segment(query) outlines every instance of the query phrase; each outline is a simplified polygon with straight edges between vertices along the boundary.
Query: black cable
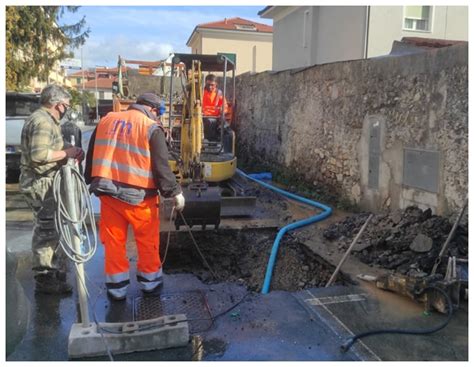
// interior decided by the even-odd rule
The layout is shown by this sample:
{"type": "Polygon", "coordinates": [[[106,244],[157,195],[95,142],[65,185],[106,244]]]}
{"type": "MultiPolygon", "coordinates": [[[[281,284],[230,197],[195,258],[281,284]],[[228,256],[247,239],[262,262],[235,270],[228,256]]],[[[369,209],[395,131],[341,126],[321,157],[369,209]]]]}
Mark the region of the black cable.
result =
{"type": "MultiPolygon", "coordinates": [[[[149,330],[167,325],[175,324],[184,322],[201,321],[211,321],[211,326],[206,329],[199,332],[206,332],[212,327],[215,320],[220,317],[224,315],[242,303],[247,296],[251,294],[248,291],[240,300],[230,307],[216,315],[209,318],[204,318],[188,319],[172,321],[162,323],[152,324],[147,325],[138,329],[138,331],[142,331],[149,330]]],[[[101,327],[102,331],[111,334],[123,334],[123,331],[117,331],[101,327]]]]}
{"type": "Polygon", "coordinates": [[[203,261],[204,265],[208,268],[215,280],[219,279],[218,278],[217,275],[211,267],[204,256],[199,247],[192,233],[191,227],[188,224],[182,212],[183,211],[178,211],[178,212],[182,219],[187,229],[193,243],[200,256],[203,261]]]}
{"type": "Polygon", "coordinates": [[[447,302],[448,306],[448,316],[446,320],[440,325],[429,329],[421,330],[405,329],[407,330],[399,329],[384,329],[369,331],[357,334],[348,339],[347,339],[345,343],[341,345],[341,351],[344,353],[353,345],[356,340],[368,336],[372,335],[385,334],[389,333],[392,334],[398,334],[419,335],[430,334],[440,330],[447,326],[451,319],[453,315],[453,308],[451,300],[447,293],[442,289],[438,287],[434,286],[428,286],[421,291],[420,295],[424,293],[430,289],[437,291],[443,295],[447,302]]]}
{"type": "MultiPolygon", "coordinates": [[[[245,298],[250,295],[250,292],[247,292],[239,301],[229,308],[224,311],[210,318],[211,322],[211,324],[208,328],[203,331],[199,331],[202,332],[206,332],[211,329],[216,319],[224,315],[242,303],[245,298]]],[[[203,346],[204,343],[202,339],[196,348],[196,349],[191,357],[192,360],[197,354],[203,346]]]]}
{"type": "MultiPolygon", "coordinates": [[[[167,236],[167,240],[164,254],[163,259],[161,263],[162,268],[163,268],[166,261],[167,256],[170,242],[171,231],[171,227],[168,231],[167,236]]],[[[172,224],[174,220],[175,210],[175,206],[173,206],[171,211],[170,218],[170,225],[172,224]]]]}

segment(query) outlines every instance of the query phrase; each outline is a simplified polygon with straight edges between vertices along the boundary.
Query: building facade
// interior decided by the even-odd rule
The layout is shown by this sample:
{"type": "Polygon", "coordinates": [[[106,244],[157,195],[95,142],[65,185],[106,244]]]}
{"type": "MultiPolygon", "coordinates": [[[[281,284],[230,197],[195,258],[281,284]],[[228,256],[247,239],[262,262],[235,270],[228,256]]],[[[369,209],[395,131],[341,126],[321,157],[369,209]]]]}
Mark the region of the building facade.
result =
{"type": "Polygon", "coordinates": [[[264,24],[253,22],[240,18],[230,18],[221,21],[197,25],[193,31],[186,44],[191,48],[191,53],[198,54],[217,54],[222,53],[235,60],[236,64],[236,75],[248,72],[259,72],[272,69],[272,42],[273,38],[272,27],[264,24]]]}
{"type": "Polygon", "coordinates": [[[262,18],[273,19],[273,62],[272,69],[276,71],[325,63],[381,56],[389,54],[394,41],[399,41],[404,37],[418,37],[447,40],[468,41],[468,12],[466,6],[309,6],[305,7],[289,6],[268,6],[258,13],[262,18]]]}

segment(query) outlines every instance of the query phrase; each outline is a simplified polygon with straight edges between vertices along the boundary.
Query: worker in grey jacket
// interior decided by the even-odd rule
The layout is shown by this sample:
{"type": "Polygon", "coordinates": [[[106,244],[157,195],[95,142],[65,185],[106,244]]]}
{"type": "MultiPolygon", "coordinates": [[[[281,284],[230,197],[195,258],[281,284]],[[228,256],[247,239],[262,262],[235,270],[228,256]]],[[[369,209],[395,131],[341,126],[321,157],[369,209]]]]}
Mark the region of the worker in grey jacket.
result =
{"type": "Polygon", "coordinates": [[[126,248],[127,233],[129,225],[133,228],[137,251],[137,280],[143,292],[149,293],[159,289],[163,282],[161,261],[159,255],[159,213],[157,207],[157,195],[174,198],[176,210],[183,210],[185,200],[181,188],[168,164],[168,151],[163,129],[158,119],[161,112],[161,99],[152,93],[146,93],[138,97],[137,103],[131,105],[127,111],[110,113],[103,117],[91,137],[87,154],[85,176],[86,182],[90,184],[90,191],[101,199],[100,237],[105,249],[105,269],[107,293],[110,298],[116,301],[125,299],[130,282],[129,265],[126,248]]]}

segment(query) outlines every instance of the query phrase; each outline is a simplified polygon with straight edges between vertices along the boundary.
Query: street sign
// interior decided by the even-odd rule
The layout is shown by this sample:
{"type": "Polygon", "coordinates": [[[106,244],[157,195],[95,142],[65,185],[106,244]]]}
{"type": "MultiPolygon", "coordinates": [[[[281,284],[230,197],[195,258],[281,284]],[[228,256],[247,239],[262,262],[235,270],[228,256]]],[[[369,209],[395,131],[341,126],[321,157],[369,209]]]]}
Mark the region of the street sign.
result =
{"type": "Polygon", "coordinates": [[[61,61],[60,65],[65,68],[70,69],[81,69],[81,60],[79,59],[75,59],[71,58],[69,59],[65,59],[61,61]]]}

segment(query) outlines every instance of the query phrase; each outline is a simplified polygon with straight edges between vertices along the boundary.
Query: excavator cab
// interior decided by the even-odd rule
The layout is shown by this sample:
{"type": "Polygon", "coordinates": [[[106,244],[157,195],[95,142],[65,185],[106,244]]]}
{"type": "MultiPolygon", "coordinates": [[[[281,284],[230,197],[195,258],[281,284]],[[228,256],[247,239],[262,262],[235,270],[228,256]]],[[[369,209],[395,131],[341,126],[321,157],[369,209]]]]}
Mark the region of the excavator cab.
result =
{"type": "Polygon", "coordinates": [[[237,159],[235,155],[235,132],[231,129],[232,119],[232,109],[235,105],[235,64],[223,55],[174,54],[171,64],[171,77],[169,97],[169,132],[168,136],[171,158],[169,162],[170,166],[180,180],[186,200],[186,205],[182,217],[178,216],[175,222],[177,229],[183,224],[205,226],[210,224],[218,228],[221,216],[248,215],[252,214],[255,206],[255,197],[247,195],[242,183],[238,181],[236,175],[237,159]],[[227,108],[222,108],[218,116],[203,116],[202,107],[205,75],[213,73],[218,79],[218,83],[223,98],[227,103],[227,108]],[[173,90],[175,77],[179,79],[180,91],[173,90]]]}
{"type": "Polygon", "coordinates": [[[172,67],[169,97],[169,127],[170,131],[169,140],[172,151],[176,154],[180,155],[186,167],[181,178],[183,184],[189,181],[221,182],[230,178],[235,174],[236,167],[235,146],[235,134],[230,127],[232,113],[228,113],[234,104],[235,96],[233,92],[235,67],[231,60],[222,55],[175,54],[172,60],[172,67]],[[202,112],[202,104],[205,74],[214,74],[220,79],[219,88],[222,92],[223,99],[228,101],[228,108],[222,110],[219,116],[205,116],[202,112]],[[201,168],[198,176],[195,171],[190,171],[189,165],[199,161],[201,168]],[[179,78],[180,91],[173,90],[174,78],[179,78]],[[232,89],[228,87],[228,73],[232,73],[232,89]],[[189,140],[192,134],[194,140],[189,140]]]}

